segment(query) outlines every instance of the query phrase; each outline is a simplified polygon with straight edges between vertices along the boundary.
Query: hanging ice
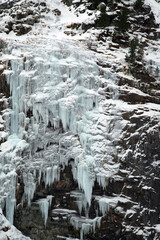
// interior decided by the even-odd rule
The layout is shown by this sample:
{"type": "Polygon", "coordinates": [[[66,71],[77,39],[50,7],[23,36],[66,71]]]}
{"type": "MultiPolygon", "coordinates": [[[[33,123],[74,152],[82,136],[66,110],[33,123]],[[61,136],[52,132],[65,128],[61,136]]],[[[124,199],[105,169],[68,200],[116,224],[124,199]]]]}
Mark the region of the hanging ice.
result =
{"type": "Polygon", "coordinates": [[[71,197],[75,198],[76,200],[76,201],[80,215],[81,215],[82,211],[83,210],[84,210],[86,218],[87,216],[88,218],[89,210],[89,205],[83,192],[82,194],[80,191],[75,191],[71,192],[71,197]]]}
{"type": "Polygon", "coordinates": [[[85,196],[89,205],[91,204],[92,189],[93,187],[94,181],[89,174],[88,168],[86,164],[87,163],[83,163],[79,165],[78,164],[78,169],[77,178],[79,186],[79,188],[84,190],[85,196]]]}
{"type": "Polygon", "coordinates": [[[52,196],[47,196],[47,198],[42,199],[38,200],[38,203],[40,207],[41,213],[42,211],[42,216],[44,219],[44,221],[45,227],[47,222],[48,216],[48,212],[50,205],[51,207],[52,201],[52,196]]]}
{"type": "Polygon", "coordinates": [[[9,186],[8,184],[9,192],[9,193],[6,200],[6,217],[9,221],[12,225],[13,224],[14,210],[16,205],[15,192],[16,179],[16,175],[15,172],[11,172],[10,175],[11,177],[11,181],[9,181],[9,186]]]}
{"type": "Polygon", "coordinates": [[[95,198],[98,200],[99,205],[99,209],[101,213],[103,216],[107,213],[109,212],[110,208],[115,208],[117,206],[118,202],[120,202],[124,203],[129,202],[129,200],[125,198],[117,196],[118,197],[110,197],[105,196],[103,197],[99,197],[95,198]]]}
{"type": "Polygon", "coordinates": [[[60,175],[59,177],[60,172],[59,174],[59,168],[58,166],[54,166],[52,167],[48,167],[46,170],[45,175],[46,173],[45,178],[45,183],[46,187],[48,184],[49,186],[55,181],[59,181],[60,175]]]}
{"type": "Polygon", "coordinates": [[[83,239],[85,236],[86,235],[90,232],[91,233],[95,233],[96,227],[99,228],[101,223],[101,217],[97,217],[93,219],[81,218],[73,216],[74,217],[71,217],[70,221],[73,226],[78,230],[80,229],[80,239],[83,240],[83,239]]]}
{"type": "MultiPolygon", "coordinates": [[[[107,128],[103,129],[99,128],[99,121],[100,117],[107,125],[108,118],[103,113],[99,104],[99,99],[104,97],[98,94],[98,90],[104,80],[99,74],[99,69],[96,63],[96,57],[87,51],[81,50],[74,42],[66,41],[62,44],[61,40],[50,41],[45,39],[35,44],[35,39],[30,38],[30,45],[22,43],[19,47],[20,43],[8,44],[6,51],[6,60],[4,54],[4,61],[6,61],[6,74],[12,97],[12,110],[10,113],[10,121],[7,126],[11,126],[10,131],[11,136],[8,139],[8,144],[11,139],[15,140],[12,150],[14,150],[14,156],[10,156],[10,161],[11,169],[16,168],[20,162],[21,164],[24,186],[24,192],[23,201],[25,198],[30,206],[36,187],[43,180],[46,187],[51,185],[60,179],[60,172],[73,158],[74,162],[73,170],[74,178],[78,183],[78,185],[84,194],[84,202],[81,207],[79,203],[79,212],[83,208],[87,214],[87,210],[91,203],[92,195],[92,189],[96,178],[100,184],[105,188],[106,180],[95,176],[99,173],[95,171],[95,166],[99,167],[102,163],[108,142],[104,133],[107,128]],[[7,69],[9,64],[12,69],[7,69]]],[[[44,201],[40,204],[46,224],[48,204],[48,201],[44,201]]],[[[106,74],[109,82],[112,76],[106,74]]],[[[6,151],[11,152],[11,147],[6,151]]],[[[3,153],[6,146],[4,144],[3,153]]],[[[13,202],[9,205],[13,207],[13,202]]],[[[117,97],[116,92],[113,92],[117,97]]],[[[102,102],[105,101],[105,97],[102,102]]]]}
{"type": "Polygon", "coordinates": [[[33,198],[36,187],[36,183],[34,182],[34,178],[32,174],[33,173],[28,172],[30,173],[25,173],[23,174],[24,186],[24,192],[26,199],[27,197],[28,205],[32,204],[31,203],[31,201],[33,198]]]}

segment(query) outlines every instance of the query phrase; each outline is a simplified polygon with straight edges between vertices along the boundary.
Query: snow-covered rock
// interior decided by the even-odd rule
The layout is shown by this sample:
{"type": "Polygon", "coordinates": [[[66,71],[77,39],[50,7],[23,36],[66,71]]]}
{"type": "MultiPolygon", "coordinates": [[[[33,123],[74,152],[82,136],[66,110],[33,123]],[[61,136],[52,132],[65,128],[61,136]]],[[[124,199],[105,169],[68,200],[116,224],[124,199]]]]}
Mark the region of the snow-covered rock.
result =
{"type": "MultiPolygon", "coordinates": [[[[6,239],[12,235],[17,239],[29,239],[22,236],[13,226],[15,213],[15,221],[17,227],[37,240],[42,233],[59,237],[58,226],[52,231],[52,224],[64,224],[63,236],[65,240],[68,236],[82,239],[89,234],[99,238],[102,232],[113,227],[113,231],[118,233],[120,238],[125,233],[138,239],[150,239],[156,236],[159,222],[157,215],[153,217],[158,204],[159,194],[156,198],[159,180],[159,129],[160,109],[159,90],[160,92],[159,75],[153,74],[160,65],[158,54],[154,60],[154,51],[160,47],[159,42],[152,39],[150,32],[145,34],[131,33],[137,26],[138,19],[142,20],[142,27],[149,20],[147,14],[142,16],[137,12],[138,17],[131,16],[130,20],[133,24],[127,36],[123,35],[121,39],[113,26],[105,29],[96,28],[96,22],[101,14],[97,9],[91,10],[91,6],[84,1],[80,2],[75,1],[69,8],[59,0],[53,1],[35,1],[29,2],[23,1],[1,1],[0,5],[1,23],[0,37],[5,42],[2,47],[0,74],[3,95],[0,99],[1,106],[0,125],[0,207],[5,210],[5,215],[11,224],[7,223],[1,211],[1,220],[9,225],[6,230],[0,231],[0,238],[6,239]],[[136,35],[142,36],[141,42],[149,41],[145,48],[144,60],[146,64],[143,72],[140,64],[131,70],[124,58],[128,50],[124,45],[136,35]],[[18,226],[22,218],[22,227],[18,226]],[[34,211],[38,212],[34,219],[34,211]],[[45,221],[40,222],[42,216],[45,221]],[[4,81],[7,87],[4,90],[4,81]],[[37,209],[42,210],[40,214],[37,209]],[[95,230],[100,228],[99,232],[95,230]]],[[[158,3],[145,0],[145,4],[150,4],[158,24],[158,3]]],[[[125,6],[123,1],[117,7],[114,13],[110,11],[110,5],[106,6],[108,16],[115,18],[119,8],[125,6]]],[[[129,9],[133,10],[133,1],[129,9]]]]}

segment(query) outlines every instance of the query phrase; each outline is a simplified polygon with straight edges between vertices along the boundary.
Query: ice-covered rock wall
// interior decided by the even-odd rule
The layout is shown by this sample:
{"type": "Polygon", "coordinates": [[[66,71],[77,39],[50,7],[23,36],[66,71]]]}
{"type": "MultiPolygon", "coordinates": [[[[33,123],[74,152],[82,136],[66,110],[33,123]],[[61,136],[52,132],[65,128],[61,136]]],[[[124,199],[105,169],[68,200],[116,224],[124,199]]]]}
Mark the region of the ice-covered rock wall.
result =
{"type": "MultiPolygon", "coordinates": [[[[120,13],[120,9],[128,7],[130,14],[129,22],[132,27],[125,37],[121,35],[111,26],[104,30],[96,27],[96,22],[100,15],[100,11],[91,2],[81,1],[70,1],[74,4],[68,8],[59,0],[5,1],[0,7],[1,22],[0,35],[4,41],[0,42],[0,48],[3,47],[0,63],[0,85],[0,136],[0,206],[4,211],[8,220],[13,223],[26,234],[36,239],[45,238],[47,234],[49,240],[61,233],[63,227],[61,239],[67,236],[84,239],[87,234],[93,234],[95,239],[122,238],[156,240],[159,233],[159,168],[160,160],[159,141],[160,97],[158,43],[159,30],[154,29],[150,26],[157,27],[149,8],[144,5],[142,9],[136,10],[132,6],[135,1],[116,3],[114,13],[110,1],[106,9],[108,15],[115,20],[120,13]],[[128,51],[128,41],[138,36],[142,46],[146,42],[142,64],[133,67],[125,61],[125,56],[128,51]],[[100,227],[101,231],[95,231],[100,227]]],[[[13,227],[8,223],[0,211],[0,220],[2,224],[0,238],[10,237],[13,227]]],[[[157,22],[158,18],[159,5],[154,1],[144,1],[151,6],[157,22]]]]}
{"type": "MultiPolygon", "coordinates": [[[[43,39],[40,43],[35,43],[31,38],[29,46],[22,43],[16,44],[9,44],[3,57],[3,62],[7,64],[4,72],[7,78],[7,82],[10,86],[11,98],[11,109],[8,114],[10,120],[6,122],[6,128],[8,131],[8,137],[7,141],[1,145],[1,159],[6,159],[8,164],[8,171],[3,170],[6,166],[6,160],[2,162],[2,179],[8,177],[11,168],[14,173],[14,182],[10,176],[9,182],[12,182],[12,188],[6,193],[4,184],[0,184],[3,191],[1,198],[2,205],[5,205],[3,200],[7,195],[7,203],[10,201],[7,217],[13,223],[13,215],[15,203],[16,171],[18,170],[22,172],[24,185],[24,195],[22,200],[27,199],[29,206],[34,194],[35,190],[40,181],[44,181],[46,186],[51,184],[55,181],[59,180],[61,166],[67,166],[70,159],[74,159],[74,164],[72,164],[72,171],[74,178],[78,183],[79,188],[84,192],[85,200],[86,204],[90,205],[92,196],[92,190],[95,180],[105,188],[107,178],[111,176],[118,171],[118,164],[114,165],[112,161],[117,151],[113,144],[109,146],[107,138],[119,138],[123,125],[120,121],[121,117],[116,106],[116,100],[119,105],[117,91],[115,84],[116,79],[114,75],[107,70],[100,76],[100,69],[96,63],[96,57],[85,49],[78,48],[75,43],[55,41],[51,41],[46,43],[47,39],[43,39]],[[112,99],[107,102],[101,91],[101,87],[104,81],[109,86],[112,95],[112,99]],[[103,108],[108,107],[114,99],[115,105],[108,110],[113,113],[111,119],[104,113],[103,108]],[[58,138],[59,146],[51,146],[57,137],[58,138]],[[60,128],[63,132],[58,132],[60,128]],[[113,123],[116,118],[116,124],[113,123]],[[111,135],[114,130],[114,136],[111,135]]],[[[44,200],[40,205],[43,209],[44,200]]],[[[44,209],[42,212],[46,220],[47,215],[43,213],[44,209]]]]}

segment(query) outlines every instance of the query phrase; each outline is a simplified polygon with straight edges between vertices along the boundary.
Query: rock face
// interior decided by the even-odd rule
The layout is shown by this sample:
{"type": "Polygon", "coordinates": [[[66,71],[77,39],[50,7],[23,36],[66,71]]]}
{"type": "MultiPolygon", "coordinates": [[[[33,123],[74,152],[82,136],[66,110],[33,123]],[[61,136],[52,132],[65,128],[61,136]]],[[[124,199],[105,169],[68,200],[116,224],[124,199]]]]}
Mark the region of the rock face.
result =
{"type": "Polygon", "coordinates": [[[144,4],[139,8],[124,1],[120,3],[109,1],[104,1],[105,8],[99,10],[99,1],[64,1],[67,6],[58,1],[46,1],[3,1],[0,5],[1,23],[5,23],[2,29],[0,45],[1,51],[0,74],[0,140],[1,144],[0,153],[0,206],[11,224],[8,223],[0,211],[0,239],[28,239],[15,229],[11,223],[25,235],[35,240],[50,239],[123,240],[157,240],[160,236],[159,202],[160,198],[159,188],[160,142],[160,101],[159,50],[160,45],[155,33],[158,27],[150,7],[144,4]],[[143,55],[131,62],[125,62],[125,55],[131,51],[131,40],[140,35],[140,44],[135,50],[135,55],[139,56],[138,47],[143,47],[143,55]],[[71,21],[66,23],[69,14],[71,21]],[[131,29],[127,28],[130,23],[131,29]],[[129,12],[125,12],[127,7],[129,12]]]}
{"type": "Polygon", "coordinates": [[[2,28],[1,27],[1,32],[5,32],[4,31],[8,34],[12,31],[16,33],[16,35],[22,35],[27,33],[31,31],[32,27],[34,24],[39,22],[45,12],[49,11],[46,6],[45,2],[36,3],[33,1],[25,1],[22,3],[18,0],[14,1],[7,1],[1,4],[0,5],[0,14],[2,19],[4,19],[4,24],[2,28]],[[9,15],[9,20],[7,23],[5,20],[6,15],[9,15]]]}

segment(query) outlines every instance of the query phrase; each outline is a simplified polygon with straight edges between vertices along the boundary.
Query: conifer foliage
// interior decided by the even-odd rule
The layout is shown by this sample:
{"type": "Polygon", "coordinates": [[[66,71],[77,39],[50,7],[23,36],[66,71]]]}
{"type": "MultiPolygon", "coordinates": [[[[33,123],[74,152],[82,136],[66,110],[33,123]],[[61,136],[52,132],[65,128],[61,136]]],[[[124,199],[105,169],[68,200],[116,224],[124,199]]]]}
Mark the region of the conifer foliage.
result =
{"type": "Polygon", "coordinates": [[[127,8],[123,8],[119,16],[118,20],[116,24],[119,32],[125,32],[127,31],[129,27],[128,18],[129,14],[129,10],[127,8]]]}
{"type": "Polygon", "coordinates": [[[144,3],[143,0],[136,0],[135,4],[134,5],[134,9],[136,10],[140,10],[142,7],[144,3]]]}
{"type": "Polygon", "coordinates": [[[129,52],[130,53],[126,54],[126,58],[125,58],[127,62],[129,62],[131,64],[135,63],[137,61],[141,60],[143,56],[143,50],[142,45],[141,47],[138,39],[137,37],[135,38],[130,41],[129,48],[129,52]]]}

